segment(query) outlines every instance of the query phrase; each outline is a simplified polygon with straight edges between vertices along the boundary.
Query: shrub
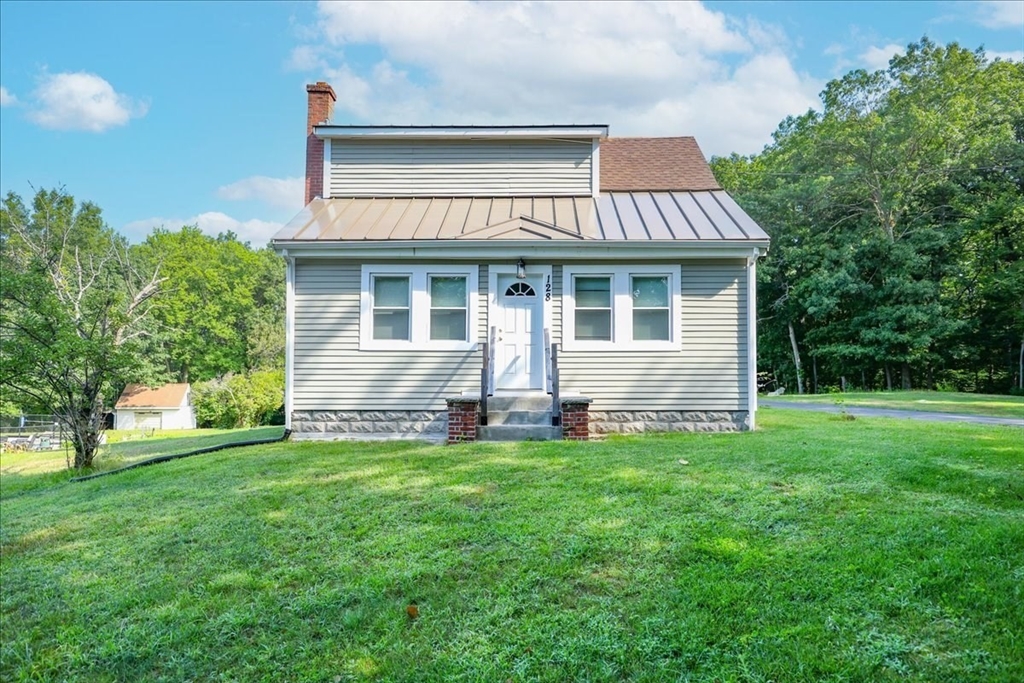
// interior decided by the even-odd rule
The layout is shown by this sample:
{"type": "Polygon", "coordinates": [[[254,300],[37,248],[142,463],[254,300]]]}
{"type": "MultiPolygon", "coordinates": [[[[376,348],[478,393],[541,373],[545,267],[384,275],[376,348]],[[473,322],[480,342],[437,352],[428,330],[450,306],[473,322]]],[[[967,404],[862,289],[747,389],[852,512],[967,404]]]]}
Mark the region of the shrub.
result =
{"type": "Polygon", "coordinates": [[[197,384],[192,391],[197,423],[201,427],[226,428],[247,428],[262,425],[272,424],[283,405],[284,383],[284,371],[275,370],[271,371],[256,371],[246,375],[229,375],[209,381],[197,384]]]}

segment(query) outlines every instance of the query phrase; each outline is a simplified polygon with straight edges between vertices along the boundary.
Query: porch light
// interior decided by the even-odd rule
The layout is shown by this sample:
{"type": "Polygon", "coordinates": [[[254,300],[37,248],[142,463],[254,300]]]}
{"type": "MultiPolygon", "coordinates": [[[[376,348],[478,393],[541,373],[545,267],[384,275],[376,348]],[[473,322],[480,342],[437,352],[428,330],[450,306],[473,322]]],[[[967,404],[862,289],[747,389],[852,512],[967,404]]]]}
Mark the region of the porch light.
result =
{"type": "Polygon", "coordinates": [[[517,265],[516,278],[522,280],[527,278],[526,270],[526,265],[524,259],[521,257],[518,261],[517,265]]]}

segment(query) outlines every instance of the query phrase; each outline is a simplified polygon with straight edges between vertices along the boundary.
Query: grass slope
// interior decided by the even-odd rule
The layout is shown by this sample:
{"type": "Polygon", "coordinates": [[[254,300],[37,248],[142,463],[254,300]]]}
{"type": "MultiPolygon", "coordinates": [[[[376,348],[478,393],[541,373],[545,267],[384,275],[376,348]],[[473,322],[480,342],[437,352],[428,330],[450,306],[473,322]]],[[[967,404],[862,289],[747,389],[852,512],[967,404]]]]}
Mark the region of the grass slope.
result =
{"type": "MultiPolygon", "coordinates": [[[[107,430],[108,445],[102,446],[94,461],[94,467],[87,472],[99,472],[116,469],[135,462],[162,455],[182,453],[227,443],[267,439],[281,436],[284,427],[261,427],[252,429],[219,430],[215,429],[180,430],[160,430],[154,437],[138,438],[138,432],[123,430],[107,430]]],[[[9,477],[4,481],[7,487],[27,486],[35,489],[41,484],[54,483],[66,480],[70,476],[66,472],[69,454],[62,449],[52,451],[0,453],[0,475],[31,475],[45,473],[55,473],[51,478],[30,477],[26,478],[9,477]]]]}
{"type": "Polygon", "coordinates": [[[0,665],[3,680],[136,681],[568,681],[1024,681],[1024,434],[1017,428],[857,419],[765,409],[757,434],[660,436],[589,443],[469,444],[446,448],[407,444],[278,444],[191,458],[85,483],[0,491],[3,513],[0,541],[2,639],[0,665]],[[418,603],[419,619],[406,616],[411,602],[418,603]]]}
{"type": "Polygon", "coordinates": [[[856,392],[808,395],[788,394],[771,398],[775,400],[829,404],[841,401],[845,406],[876,407],[881,408],[1024,419],[1024,396],[992,395],[926,391],[894,391],[892,392],[856,392]]]}

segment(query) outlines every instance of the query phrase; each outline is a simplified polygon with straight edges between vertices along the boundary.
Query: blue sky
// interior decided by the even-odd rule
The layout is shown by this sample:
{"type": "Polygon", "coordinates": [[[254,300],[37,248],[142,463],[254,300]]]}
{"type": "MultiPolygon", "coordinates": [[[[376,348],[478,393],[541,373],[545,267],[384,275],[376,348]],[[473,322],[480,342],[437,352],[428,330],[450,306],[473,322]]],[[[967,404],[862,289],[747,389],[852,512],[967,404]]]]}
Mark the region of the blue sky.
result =
{"type": "Polygon", "coordinates": [[[213,234],[229,228],[258,246],[301,208],[306,82],[328,80],[340,95],[334,121],[345,123],[606,123],[618,135],[695,135],[707,155],[758,152],[782,118],[816,106],[825,82],[853,68],[881,68],[899,48],[925,35],[941,43],[953,41],[1008,59],[1024,60],[1024,0],[1000,2],[717,2],[657,4],[373,3],[56,3],[0,2],[0,191],[30,196],[32,189],[59,186],[102,207],[108,223],[138,241],[156,224],[173,229],[190,222],[213,234]]]}

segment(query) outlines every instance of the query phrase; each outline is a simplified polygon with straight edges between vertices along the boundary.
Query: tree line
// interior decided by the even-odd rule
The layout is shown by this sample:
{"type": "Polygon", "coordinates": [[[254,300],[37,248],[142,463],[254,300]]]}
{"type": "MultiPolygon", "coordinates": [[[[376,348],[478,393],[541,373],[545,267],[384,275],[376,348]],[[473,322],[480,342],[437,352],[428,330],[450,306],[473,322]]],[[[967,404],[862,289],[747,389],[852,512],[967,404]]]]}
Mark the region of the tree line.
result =
{"type": "Polygon", "coordinates": [[[99,207],[56,189],[37,191],[28,205],[16,193],[9,193],[0,207],[0,408],[6,413],[52,413],[58,417],[76,450],[75,466],[90,466],[97,447],[103,418],[127,383],[192,382],[197,419],[201,426],[236,427],[283,419],[284,356],[284,261],[269,248],[253,249],[230,232],[212,237],[189,225],[177,230],[155,229],[143,242],[133,245],[104,222],[99,207]]]}
{"type": "Polygon", "coordinates": [[[891,389],[919,387],[990,393],[1024,392],[1024,63],[987,59],[983,50],[971,51],[954,44],[938,45],[925,38],[892,59],[886,70],[855,70],[826,85],[822,110],[784,119],[761,154],[712,159],[712,167],[720,182],[772,237],[771,251],[758,262],[758,369],[774,384],[798,392],[852,388],[891,389]]]}

